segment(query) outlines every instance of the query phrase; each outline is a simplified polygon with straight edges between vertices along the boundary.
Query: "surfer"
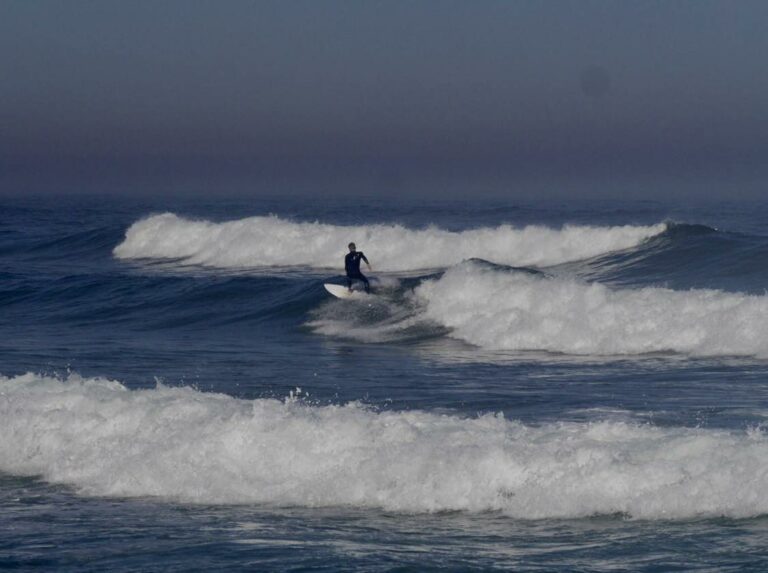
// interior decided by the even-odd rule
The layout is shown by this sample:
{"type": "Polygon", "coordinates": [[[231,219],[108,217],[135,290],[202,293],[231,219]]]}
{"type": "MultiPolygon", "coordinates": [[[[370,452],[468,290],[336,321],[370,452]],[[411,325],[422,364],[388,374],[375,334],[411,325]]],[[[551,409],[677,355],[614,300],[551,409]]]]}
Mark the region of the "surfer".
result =
{"type": "Polygon", "coordinates": [[[368,260],[365,256],[362,251],[356,251],[356,246],[354,242],[350,242],[348,246],[350,252],[345,256],[345,268],[347,276],[347,283],[349,291],[351,292],[353,281],[358,280],[363,282],[366,293],[370,293],[370,285],[368,279],[360,272],[360,263],[361,259],[364,260],[369,270],[371,270],[371,266],[368,260]]]}

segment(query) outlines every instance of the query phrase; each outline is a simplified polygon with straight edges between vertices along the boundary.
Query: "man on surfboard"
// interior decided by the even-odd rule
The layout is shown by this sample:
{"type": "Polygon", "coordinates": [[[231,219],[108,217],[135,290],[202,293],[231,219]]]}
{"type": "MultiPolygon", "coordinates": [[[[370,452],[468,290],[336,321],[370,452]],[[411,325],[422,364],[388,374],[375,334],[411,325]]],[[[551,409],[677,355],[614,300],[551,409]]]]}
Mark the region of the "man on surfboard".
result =
{"type": "Polygon", "coordinates": [[[360,272],[360,263],[361,259],[364,260],[370,271],[371,268],[370,263],[363,253],[362,251],[356,251],[356,246],[354,242],[350,242],[348,246],[350,252],[345,256],[345,268],[347,276],[347,283],[349,291],[352,292],[352,287],[353,281],[358,280],[363,282],[366,293],[370,293],[370,285],[368,279],[360,272]]]}

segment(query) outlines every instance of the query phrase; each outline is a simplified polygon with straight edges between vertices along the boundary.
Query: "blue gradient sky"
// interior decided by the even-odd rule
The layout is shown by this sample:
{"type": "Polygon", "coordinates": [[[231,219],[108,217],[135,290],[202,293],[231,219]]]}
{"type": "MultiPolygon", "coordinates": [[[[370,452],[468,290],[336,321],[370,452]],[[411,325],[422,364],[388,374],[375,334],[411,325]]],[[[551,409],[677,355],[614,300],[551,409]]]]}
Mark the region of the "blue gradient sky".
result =
{"type": "Polygon", "coordinates": [[[215,1],[5,0],[0,3],[0,187],[50,187],[54,181],[94,182],[131,188],[145,179],[172,182],[227,180],[241,184],[305,179],[308,190],[312,181],[378,185],[395,189],[430,180],[497,190],[518,186],[541,190],[580,180],[605,188],[651,180],[705,189],[707,194],[760,194],[768,153],[768,33],[768,3],[754,1],[490,2],[215,1]]]}

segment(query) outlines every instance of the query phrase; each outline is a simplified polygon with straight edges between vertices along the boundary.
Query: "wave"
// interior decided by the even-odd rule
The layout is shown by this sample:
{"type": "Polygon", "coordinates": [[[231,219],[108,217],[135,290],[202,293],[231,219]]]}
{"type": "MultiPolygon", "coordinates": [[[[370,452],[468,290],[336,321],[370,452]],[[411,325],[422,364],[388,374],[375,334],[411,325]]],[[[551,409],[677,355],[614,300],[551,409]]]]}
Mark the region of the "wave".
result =
{"type": "MultiPolygon", "coordinates": [[[[319,305],[309,313],[310,320],[305,324],[318,334],[370,343],[392,343],[415,342],[441,337],[450,333],[450,329],[425,319],[422,308],[412,295],[414,289],[424,278],[398,279],[386,276],[385,280],[377,279],[373,284],[375,296],[346,300],[329,299],[324,295],[325,302],[319,305]]],[[[436,274],[428,276],[440,276],[436,274]]]]}
{"type": "Polygon", "coordinates": [[[768,513],[768,439],[758,428],[743,432],[685,428],[663,428],[617,421],[550,423],[539,426],[526,425],[491,414],[469,418],[421,411],[374,411],[359,404],[317,406],[294,398],[243,400],[181,387],[131,391],[115,381],[71,375],[65,380],[28,374],[0,380],[0,470],[17,475],[39,475],[49,482],[72,485],[83,495],[131,497],[154,496],[191,503],[262,504],[273,506],[350,506],[412,513],[444,511],[498,511],[518,519],[570,518],[617,513],[645,519],[684,519],[703,516],[749,517],[768,513]]]}
{"type": "Polygon", "coordinates": [[[666,231],[649,239],[636,247],[619,252],[607,253],[572,266],[570,270],[585,278],[620,285],[638,285],[663,284],[677,290],[695,288],[713,288],[732,291],[763,293],[768,283],[768,267],[764,264],[768,257],[768,237],[723,231],[702,225],[670,223],[666,231]]]}
{"type": "Polygon", "coordinates": [[[699,290],[676,291],[665,288],[612,289],[599,283],[589,283],[570,278],[552,278],[518,272],[503,271],[467,261],[449,269],[438,279],[425,281],[415,289],[415,295],[423,310],[423,318],[448,328],[452,336],[486,349],[541,350],[574,354],[613,355],[672,351],[694,355],[740,355],[768,357],[768,297],[703,289],[699,290]]]}
{"type": "Polygon", "coordinates": [[[119,259],[161,259],[180,260],[187,264],[224,268],[250,268],[276,266],[306,266],[314,268],[339,268],[348,242],[353,241],[368,254],[376,269],[382,271],[406,271],[447,267],[468,258],[479,257],[497,263],[519,266],[545,266],[593,257],[600,254],[632,247],[664,231],[667,225],[602,227],[584,226],[567,226],[557,229],[540,226],[513,227],[509,225],[453,232],[433,227],[417,230],[394,224],[388,225],[342,226],[329,224],[292,222],[275,216],[250,218],[221,223],[191,220],[168,213],[148,217],[136,222],[127,230],[125,238],[112,252],[119,259]]]}

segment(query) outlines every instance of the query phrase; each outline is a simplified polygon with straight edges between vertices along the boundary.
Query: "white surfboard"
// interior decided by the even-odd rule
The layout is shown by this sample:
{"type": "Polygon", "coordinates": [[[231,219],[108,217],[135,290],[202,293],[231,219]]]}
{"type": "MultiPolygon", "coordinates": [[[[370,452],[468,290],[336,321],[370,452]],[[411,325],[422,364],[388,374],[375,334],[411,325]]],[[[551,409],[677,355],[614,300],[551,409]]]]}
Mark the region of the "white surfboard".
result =
{"type": "Polygon", "coordinates": [[[354,291],[350,292],[346,286],[339,285],[335,284],[325,283],[324,286],[327,291],[334,296],[340,299],[345,299],[365,297],[369,295],[363,291],[352,290],[354,291]]]}

